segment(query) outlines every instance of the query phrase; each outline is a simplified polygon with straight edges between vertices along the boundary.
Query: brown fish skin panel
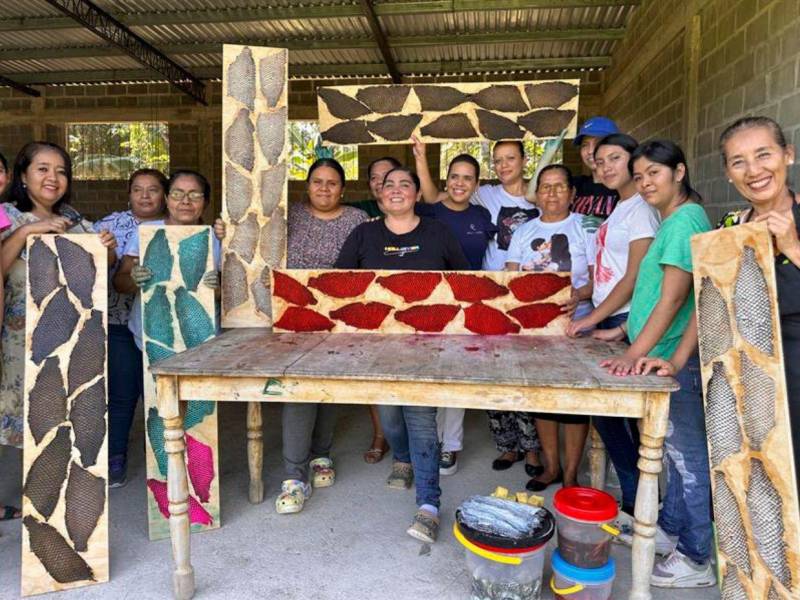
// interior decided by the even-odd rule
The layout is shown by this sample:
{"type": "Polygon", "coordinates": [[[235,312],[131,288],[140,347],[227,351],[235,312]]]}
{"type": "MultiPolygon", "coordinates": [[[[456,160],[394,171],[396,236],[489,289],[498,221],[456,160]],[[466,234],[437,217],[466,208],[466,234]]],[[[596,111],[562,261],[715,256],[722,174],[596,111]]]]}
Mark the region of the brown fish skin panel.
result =
{"type": "Polygon", "coordinates": [[[259,114],[256,125],[256,133],[262,153],[269,164],[275,164],[279,159],[283,151],[286,139],[287,111],[287,107],[283,107],[278,110],[273,112],[259,114]]]}
{"type": "Polygon", "coordinates": [[[369,133],[366,122],[359,120],[352,120],[339,123],[320,133],[323,139],[330,142],[344,144],[362,144],[371,143],[375,141],[374,137],[369,133]]]}
{"type": "Polygon", "coordinates": [[[60,286],[59,276],[58,257],[40,238],[35,240],[31,246],[28,263],[31,274],[29,281],[29,287],[30,293],[37,307],[41,308],[42,301],[54,290],[60,286]]]}
{"type": "Polygon", "coordinates": [[[42,313],[31,337],[31,358],[35,364],[39,364],[56,349],[69,340],[73,333],[79,319],[79,314],[68,297],[65,287],[61,287],[50,299],[42,313]]]}
{"type": "Polygon", "coordinates": [[[65,522],[68,534],[74,545],[75,550],[82,552],[86,551],[88,541],[95,529],[100,518],[105,511],[106,489],[106,480],[91,473],[73,462],[71,466],[66,489],[65,500],[65,522]]]}
{"type": "Polygon", "coordinates": [[[61,488],[67,476],[67,471],[70,460],[71,448],[70,430],[69,426],[60,426],[57,431],[55,436],[35,459],[26,475],[23,494],[30,499],[37,511],[47,520],[51,517],[59,501],[61,488]]]}
{"type": "Polygon", "coordinates": [[[783,504],[780,494],[771,481],[761,459],[750,458],[750,477],[746,494],[746,501],[756,549],[767,567],[779,582],[788,588],[792,588],[792,576],[789,566],[784,539],[783,504]]]}
{"type": "Polygon", "coordinates": [[[776,390],[774,381],[766,373],[750,360],[746,353],[740,351],[740,378],[743,388],[743,421],[746,434],[752,448],[760,451],[762,445],[775,425],[775,406],[776,390]]]}
{"type": "Polygon", "coordinates": [[[28,424],[36,444],[40,444],[46,433],[66,420],[67,396],[60,368],[60,361],[57,355],[46,359],[42,368],[39,372],[28,396],[28,424]]]}
{"type": "Polygon", "coordinates": [[[484,137],[494,140],[517,139],[522,139],[525,133],[515,122],[507,118],[482,109],[476,109],[476,115],[478,116],[479,128],[484,137]]]}
{"type": "Polygon", "coordinates": [[[227,253],[224,260],[223,269],[223,285],[222,289],[223,303],[223,307],[226,313],[248,301],[247,277],[246,270],[234,253],[227,253]]]}
{"type": "Polygon", "coordinates": [[[703,277],[699,294],[698,310],[700,318],[698,322],[699,332],[699,345],[700,355],[704,364],[707,364],[730,349],[733,344],[733,336],[727,304],[718,289],[709,277],[703,277]]]}
{"type": "Polygon", "coordinates": [[[722,579],[721,592],[721,600],[749,600],[747,592],[743,585],[738,577],[738,571],[735,566],[730,565],[722,579]]]}
{"type": "Polygon", "coordinates": [[[269,107],[275,107],[279,102],[283,93],[286,82],[286,71],[288,59],[288,54],[287,50],[283,49],[281,51],[261,59],[259,62],[259,70],[260,86],[261,92],[266,102],[269,107]]]}
{"type": "Polygon", "coordinates": [[[774,356],[772,317],[772,313],[768,290],[764,274],[756,259],[754,248],[746,246],[743,252],[734,286],[733,305],[738,331],[742,338],[762,352],[770,356],[774,356]]]}
{"type": "Polygon", "coordinates": [[[747,537],[743,522],[740,508],[732,491],[728,485],[724,475],[718,471],[714,471],[714,489],[713,502],[719,548],[725,555],[729,564],[734,565],[749,577],[752,575],[752,567],[747,544],[747,537]]]}
{"type": "Polygon", "coordinates": [[[578,92],[578,88],[575,85],[564,82],[546,82],[535,84],[525,84],[524,89],[531,109],[544,108],[549,107],[556,108],[575,97],[578,92]]]}
{"type": "Polygon", "coordinates": [[[448,139],[473,138],[477,136],[477,134],[468,118],[462,114],[447,114],[439,117],[430,123],[422,127],[420,131],[423,136],[428,137],[448,139]]]}
{"type": "Polygon", "coordinates": [[[247,218],[240,222],[234,229],[232,239],[228,248],[236,253],[249,264],[251,263],[255,255],[258,238],[259,228],[258,220],[255,214],[251,212],[247,216],[247,218]]]}
{"type": "Polygon", "coordinates": [[[260,276],[251,283],[250,290],[253,297],[254,303],[257,311],[271,318],[270,271],[270,267],[264,267],[260,276]]]}
{"type": "Polygon", "coordinates": [[[87,468],[96,464],[98,455],[106,437],[106,425],[105,416],[107,408],[105,385],[105,379],[101,378],[95,383],[78,394],[71,402],[69,418],[72,424],[75,440],[75,445],[79,451],[82,466],[87,468]]]}
{"type": "Polygon", "coordinates": [[[250,205],[252,194],[252,184],[249,178],[240,174],[233,165],[226,162],[225,173],[226,177],[225,204],[226,209],[231,220],[235,223],[240,221],[245,215],[250,205]]]}
{"type": "Polygon", "coordinates": [[[420,102],[422,111],[446,111],[451,110],[468,101],[470,97],[466,94],[455,88],[448,86],[420,85],[416,85],[412,87],[420,102]]]}
{"type": "Polygon", "coordinates": [[[477,105],[488,110],[504,112],[520,113],[530,110],[522,96],[518,87],[513,85],[492,85],[483,89],[476,93],[472,94],[471,99],[477,105]]]}
{"type": "Polygon", "coordinates": [[[78,553],[74,551],[56,529],[45,523],[40,522],[32,516],[25,516],[23,522],[28,531],[31,549],[51,577],[58,582],[63,584],[80,581],[95,581],[92,569],[78,553]]]}
{"type": "Polygon", "coordinates": [[[106,353],[106,333],[103,326],[103,314],[99,311],[93,310],[90,317],[84,324],[78,335],[77,341],[70,354],[68,370],[68,392],[70,396],[77,388],[104,373],[106,353]]]}
{"type": "Polygon", "coordinates": [[[372,112],[382,114],[400,113],[402,110],[411,89],[409,86],[397,85],[392,86],[372,86],[359,89],[356,95],[357,99],[368,107],[372,112]]]}
{"type": "Polygon", "coordinates": [[[281,267],[286,251],[286,230],[287,232],[286,220],[281,207],[277,207],[273,212],[269,222],[262,227],[260,237],[259,246],[259,250],[261,257],[268,266],[272,268],[277,268],[281,267]]]}
{"type": "Polygon", "coordinates": [[[227,94],[231,97],[239,101],[243,104],[250,110],[254,110],[255,88],[255,64],[250,47],[245,47],[231,63],[228,67],[227,76],[227,94]]]}
{"type": "Polygon", "coordinates": [[[713,374],[707,385],[706,408],[706,426],[710,449],[711,465],[716,466],[728,456],[740,452],[742,447],[742,435],[737,416],[737,400],[734,392],[730,384],[724,364],[716,361],[712,366],[713,374]]]}
{"type": "Polygon", "coordinates": [[[371,113],[370,109],[357,100],[348,96],[337,90],[323,87],[317,90],[318,96],[322,99],[331,115],[339,119],[353,120],[371,113]]]}
{"type": "Polygon", "coordinates": [[[367,126],[370,132],[387,140],[394,141],[408,140],[421,120],[423,115],[419,114],[411,114],[413,115],[393,116],[383,117],[374,121],[368,122],[367,126]]]}
{"type": "Polygon", "coordinates": [[[227,156],[235,163],[243,167],[248,171],[252,171],[255,160],[255,151],[253,138],[255,129],[251,121],[249,110],[242,108],[238,112],[234,120],[225,132],[225,148],[227,156]]]}
{"type": "Polygon", "coordinates": [[[262,209],[262,215],[270,215],[280,203],[286,190],[286,181],[287,175],[285,162],[281,162],[273,167],[262,171],[260,175],[260,193],[262,209]]]}
{"type": "Polygon", "coordinates": [[[55,244],[58,251],[62,269],[69,289],[79,300],[85,309],[92,308],[93,304],[92,294],[96,278],[97,271],[92,254],[77,244],[59,235],[55,240],[55,244]]]}
{"type": "Polygon", "coordinates": [[[570,123],[575,115],[575,110],[570,110],[543,109],[533,111],[518,118],[516,122],[538,137],[551,137],[558,136],[570,123]]]}

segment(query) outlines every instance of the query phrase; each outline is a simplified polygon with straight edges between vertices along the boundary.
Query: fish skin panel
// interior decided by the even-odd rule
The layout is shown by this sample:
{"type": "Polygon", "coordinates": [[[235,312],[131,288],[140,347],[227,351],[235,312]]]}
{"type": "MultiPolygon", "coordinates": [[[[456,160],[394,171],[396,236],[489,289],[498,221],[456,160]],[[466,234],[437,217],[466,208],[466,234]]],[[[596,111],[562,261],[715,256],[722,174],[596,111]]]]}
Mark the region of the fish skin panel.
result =
{"type": "Polygon", "coordinates": [[[280,203],[285,193],[286,185],[286,163],[284,161],[272,167],[261,171],[260,178],[260,194],[262,210],[262,214],[266,216],[271,215],[280,203]]]}
{"type": "Polygon", "coordinates": [[[532,133],[535,137],[551,137],[558,136],[571,122],[576,114],[574,110],[540,109],[521,116],[517,119],[517,123],[532,133]]]}
{"type": "Polygon", "coordinates": [[[360,88],[356,94],[357,100],[366,105],[372,112],[382,114],[401,113],[411,89],[409,86],[397,85],[395,86],[372,86],[360,88]]]}
{"type": "Polygon", "coordinates": [[[31,502],[38,512],[47,520],[51,517],[59,501],[61,489],[66,478],[71,455],[70,426],[60,426],[57,431],[55,436],[35,459],[26,475],[23,493],[31,502]]]}
{"type": "Polygon", "coordinates": [[[30,293],[37,307],[41,309],[41,305],[44,299],[60,285],[58,262],[58,257],[41,238],[37,238],[31,246],[28,259],[28,267],[30,271],[29,284],[30,293]]]}
{"type": "Polygon", "coordinates": [[[168,470],[168,459],[164,447],[165,440],[164,435],[165,426],[162,417],[160,416],[156,407],[149,407],[146,421],[147,437],[158,469],[161,475],[166,478],[168,470]]]}
{"type": "Polygon", "coordinates": [[[728,563],[732,563],[748,577],[752,576],[752,567],[747,542],[747,537],[738,503],[723,474],[718,471],[713,471],[714,487],[713,502],[719,548],[724,554],[728,563]]]}
{"type": "Polygon", "coordinates": [[[68,394],[72,394],[82,385],[91,381],[98,376],[104,374],[106,362],[106,333],[103,323],[103,312],[92,310],[90,318],[85,321],[70,355],[68,370],[68,394]]]}
{"type": "Polygon", "coordinates": [[[408,140],[421,120],[423,115],[421,114],[412,114],[410,115],[394,115],[383,117],[374,121],[367,122],[367,126],[370,132],[387,140],[394,141],[408,140]]]}
{"type": "Polygon", "coordinates": [[[522,96],[517,85],[497,85],[495,84],[481,90],[470,97],[472,101],[483,108],[489,110],[503,112],[521,113],[530,110],[522,96]]]}
{"type": "Polygon", "coordinates": [[[259,60],[259,70],[260,86],[261,92],[268,106],[273,107],[277,105],[281,98],[286,84],[286,69],[288,61],[288,51],[282,48],[280,51],[259,60]]]}
{"type": "Polygon", "coordinates": [[[227,95],[242,103],[250,110],[254,110],[255,88],[255,64],[252,52],[249,47],[245,47],[231,63],[228,67],[227,78],[227,95]]]}
{"type": "Polygon", "coordinates": [[[214,460],[212,448],[187,434],[185,437],[186,443],[187,469],[193,488],[199,500],[204,503],[208,503],[210,499],[210,493],[212,484],[216,476],[214,468],[214,460]]]}
{"type": "Polygon", "coordinates": [[[50,299],[42,313],[31,337],[31,360],[38,365],[55,350],[71,338],[79,319],[79,315],[69,298],[65,287],[61,287],[50,299]]]}
{"type": "Polygon", "coordinates": [[[278,206],[272,213],[269,222],[261,228],[259,244],[259,251],[262,259],[270,268],[280,268],[283,262],[286,250],[286,238],[287,226],[282,207],[278,206]]]}
{"type": "Polygon", "coordinates": [[[746,245],[743,252],[734,286],[734,312],[739,333],[741,337],[762,352],[770,356],[774,356],[772,317],[772,312],[766,280],[763,272],[756,259],[754,249],[746,245]]]}
{"type": "Polygon", "coordinates": [[[184,426],[185,430],[189,430],[196,425],[200,423],[208,416],[213,415],[216,409],[216,402],[205,400],[193,400],[187,402],[186,413],[184,419],[184,426]]]}
{"type": "Polygon", "coordinates": [[[699,319],[698,323],[699,331],[699,345],[700,355],[704,364],[707,364],[730,349],[733,345],[733,335],[727,305],[719,290],[713,283],[710,277],[703,277],[700,288],[698,305],[699,319]]]}
{"type": "Polygon", "coordinates": [[[79,450],[82,466],[89,468],[96,463],[98,455],[106,437],[106,422],[105,418],[107,407],[105,385],[105,379],[101,378],[93,385],[85,389],[72,399],[69,418],[72,424],[75,440],[75,445],[79,450]]]}
{"type": "Polygon", "coordinates": [[[215,335],[214,323],[199,300],[183,287],[179,287],[175,293],[175,310],[180,330],[185,344],[187,348],[193,348],[215,335]]]}
{"type": "Polygon", "coordinates": [[[82,552],[87,551],[87,543],[95,529],[100,518],[105,511],[106,493],[106,479],[98,477],[73,462],[71,466],[66,489],[65,500],[65,522],[68,534],[74,545],[75,550],[82,552]]]}
{"type": "Polygon", "coordinates": [[[253,138],[255,129],[250,118],[250,112],[246,109],[242,108],[238,112],[233,122],[230,124],[225,132],[225,150],[227,155],[231,161],[241,166],[249,172],[253,169],[255,161],[255,151],[253,138]]]}
{"type": "Polygon", "coordinates": [[[449,86],[419,85],[414,85],[413,88],[420,102],[422,111],[447,111],[453,109],[469,100],[469,95],[464,93],[457,89],[449,86]]]}
{"type": "Polygon", "coordinates": [[[788,588],[792,589],[792,577],[786,552],[787,548],[784,541],[783,504],[780,494],[771,481],[767,472],[761,460],[751,457],[750,462],[751,471],[746,496],[746,500],[756,549],[767,567],[779,582],[788,588]]]}
{"type": "Polygon", "coordinates": [[[274,112],[259,114],[256,124],[256,135],[263,155],[269,164],[275,164],[279,160],[284,148],[286,137],[287,115],[287,107],[283,107],[274,112]]]}
{"type": "Polygon", "coordinates": [[[439,117],[421,128],[420,132],[423,136],[428,137],[448,139],[473,138],[477,136],[476,132],[468,118],[463,114],[446,114],[439,117]]]}
{"type": "Polygon", "coordinates": [[[175,355],[175,352],[158,344],[148,340],[149,341],[145,341],[145,350],[151,365],[156,362],[170,357],[175,355]]]}
{"type": "Polygon", "coordinates": [[[226,313],[248,301],[247,276],[246,271],[241,262],[234,253],[228,253],[225,257],[223,267],[223,287],[222,292],[223,306],[226,313]]]}
{"type": "Polygon", "coordinates": [[[375,141],[374,137],[369,132],[366,122],[361,120],[352,120],[339,123],[320,133],[323,139],[330,142],[342,144],[364,144],[371,143],[375,141]]]}
{"type": "Polygon", "coordinates": [[[46,359],[42,368],[39,372],[28,396],[28,424],[36,445],[40,444],[48,431],[66,421],[67,403],[67,396],[60,368],[60,360],[58,356],[53,356],[46,359]]]}
{"type": "Polygon", "coordinates": [[[153,276],[143,285],[143,290],[148,290],[155,284],[171,281],[174,258],[168,242],[166,238],[166,232],[163,228],[159,228],[155,233],[145,249],[144,258],[141,264],[148,268],[153,276]]]}
{"type": "Polygon", "coordinates": [[[529,84],[525,84],[524,88],[527,99],[531,109],[550,107],[555,108],[559,107],[576,96],[578,92],[577,86],[565,82],[558,81],[529,84]]]}
{"type": "Polygon", "coordinates": [[[747,592],[737,575],[738,571],[735,566],[730,565],[722,579],[721,592],[721,600],[749,600],[747,592]]]}
{"type": "Polygon", "coordinates": [[[79,300],[84,309],[92,308],[93,304],[92,294],[96,279],[97,272],[93,255],[77,244],[61,236],[57,236],[54,241],[58,251],[60,263],[69,289],[79,300]]]}
{"type": "Polygon", "coordinates": [[[144,302],[143,317],[143,330],[145,335],[149,338],[169,347],[174,346],[174,336],[171,305],[164,286],[157,285],[150,298],[144,302]]]}
{"type": "Polygon", "coordinates": [[[40,522],[32,516],[26,516],[23,520],[24,525],[28,531],[31,549],[51,577],[58,582],[63,584],[79,581],[95,581],[92,569],[80,555],[74,551],[56,529],[45,523],[40,522]]]}
{"type": "Polygon", "coordinates": [[[234,223],[239,222],[246,214],[251,202],[253,188],[250,178],[240,174],[234,166],[226,161],[225,173],[226,177],[225,194],[225,207],[230,218],[234,223]]]}
{"type": "Polygon", "coordinates": [[[476,114],[478,118],[479,128],[483,136],[489,139],[521,139],[525,134],[522,128],[513,121],[503,116],[498,115],[490,111],[480,109],[476,109],[476,114]]]}
{"type": "Polygon", "coordinates": [[[365,106],[360,102],[334,89],[322,87],[317,90],[318,96],[322,99],[331,115],[339,119],[345,119],[349,120],[358,118],[366,115],[370,113],[370,109],[365,106]]]}
{"type": "MultiPolygon", "coordinates": [[[[153,479],[147,479],[147,486],[156,501],[160,512],[165,519],[169,519],[169,507],[168,509],[167,483],[153,479]]],[[[189,495],[189,519],[191,524],[198,524],[206,526],[213,524],[213,519],[211,516],[193,496],[189,495]]]]}
{"type": "Polygon", "coordinates": [[[257,311],[268,317],[271,317],[271,294],[268,286],[270,282],[269,267],[264,267],[261,276],[253,280],[250,286],[250,291],[257,311]]]}
{"type": "Polygon", "coordinates": [[[724,364],[716,361],[713,365],[713,373],[707,385],[706,406],[706,426],[710,449],[710,455],[712,466],[716,466],[728,456],[740,452],[742,447],[742,435],[737,416],[738,412],[736,396],[730,384],[724,364]]]}
{"type": "Polygon", "coordinates": [[[184,283],[189,291],[196,291],[205,272],[209,250],[209,242],[210,230],[206,229],[179,241],[178,246],[179,266],[184,283]]]}
{"type": "Polygon", "coordinates": [[[250,212],[245,219],[235,226],[232,238],[228,249],[235,252],[246,262],[251,263],[255,255],[259,231],[258,219],[255,214],[250,212]]]}
{"type": "Polygon", "coordinates": [[[775,425],[775,406],[776,390],[774,381],[766,373],[750,360],[746,353],[740,351],[740,378],[743,388],[743,423],[751,447],[756,450],[760,450],[769,433],[775,425]]]}

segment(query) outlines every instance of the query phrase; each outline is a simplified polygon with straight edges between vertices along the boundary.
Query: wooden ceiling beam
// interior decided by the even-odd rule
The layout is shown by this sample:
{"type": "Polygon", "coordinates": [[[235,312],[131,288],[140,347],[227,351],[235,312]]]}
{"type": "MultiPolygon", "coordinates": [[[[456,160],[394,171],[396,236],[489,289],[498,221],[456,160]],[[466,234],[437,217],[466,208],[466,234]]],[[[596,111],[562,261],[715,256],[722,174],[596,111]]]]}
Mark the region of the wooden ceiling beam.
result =
{"type": "Polygon", "coordinates": [[[385,34],[376,14],[371,0],[359,0],[363,12],[366,18],[374,38],[393,83],[398,84],[402,82],[402,76],[397,66],[385,34]]]}
{"type": "Polygon", "coordinates": [[[0,86],[10,87],[27,95],[34,97],[40,97],[41,93],[37,90],[26,85],[14,79],[11,79],[0,74],[0,86]]]}

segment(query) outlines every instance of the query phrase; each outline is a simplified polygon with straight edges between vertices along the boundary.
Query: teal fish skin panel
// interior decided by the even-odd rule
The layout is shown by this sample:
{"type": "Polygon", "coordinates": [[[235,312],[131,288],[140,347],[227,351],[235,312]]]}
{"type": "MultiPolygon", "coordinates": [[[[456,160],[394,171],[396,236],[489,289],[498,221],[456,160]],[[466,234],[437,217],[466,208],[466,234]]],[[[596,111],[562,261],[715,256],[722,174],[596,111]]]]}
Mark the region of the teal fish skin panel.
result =
{"type": "Polygon", "coordinates": [[[180,241],[178,245],[179,264],[181,273],[186,287],[191,291],[196,291],[199,284],[205,272],[208,254],[209,240],[210,230],[205,230],[180,241]]]}
{"type": "Polygon", "coordinates": [[[184,426],[187,431],[204,420],[206,416],[212,415],[216,409],[216,402],[203,400],[187,401],[186,413],[184,419],[184,426]]]}
{"type": "Polygon", "coordinates": [[[168,470],[168,461],[166,453],[164,449],[164,424],[163,420],[160,416],[156,407],[150,407],[147,414],[147,420],[146,425],[149,442],[157,463],[160,474],[166,478],[168,470]]]}
{"type": "Polygon", "coordinates": [[[149,337],[165,345],[170,347],[174,345],[174,335],[171,306],[167,294],[166,288],[161,285],[157,285],[150,299],[144,303],[143,318],[143,325],[145,334],[149,337]]]}
{"type": "Polygon", "coordinates": [[[175,352],[156,343],[147,341],[145,343],[145,350],[151,364],[160,360],[163,360],[175,355],[175,352]]]}
{"type": "Polygon", "coordinates": [[[215,331],[213,322],[199,301],[189,292],[183,286],[175,291],[175,308],[180,330],[187,348],[193,348],[213,336],[215,331]]]}
{"type": "Polygon", "coordinates": [[[173,267],[174,259],[167,240],[165,230],[159,229],[154,236],[145,251],[142,264],[150,270],[152,274],[151,279],[145,284],[144,289],[148,289],[153,285],[162,282],[170,281],[173,267]]]}

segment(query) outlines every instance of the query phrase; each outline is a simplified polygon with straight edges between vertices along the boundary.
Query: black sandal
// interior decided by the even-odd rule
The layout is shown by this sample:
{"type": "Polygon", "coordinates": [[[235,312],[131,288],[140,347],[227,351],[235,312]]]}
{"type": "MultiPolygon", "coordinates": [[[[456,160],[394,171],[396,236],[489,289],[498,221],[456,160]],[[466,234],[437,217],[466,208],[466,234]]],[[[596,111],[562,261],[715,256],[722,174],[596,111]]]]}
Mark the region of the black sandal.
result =
{"type": "MultiPolygon", "coordinates": [[[[501,471],[509,469],[514,463],[523,460],[525,457],[525,453],[521,451],[517,451],[516,455],[516,459],[512,460],[506,459],[501,457],[496,459],[492,463],[492,469],[497,471],[501,471]]],[[[504,455],[508,453],[503,453],[504,455]]]]}
{"type": "Polygon", "coordinates": [[[544,490],[551,485],[563,482],[563,471],[559,471],[558,475],[553,479],[547,482],[542,481],[534,478],[529,480],[526,485],[526,489],[530,491],[539,492],[544,490]]]}

